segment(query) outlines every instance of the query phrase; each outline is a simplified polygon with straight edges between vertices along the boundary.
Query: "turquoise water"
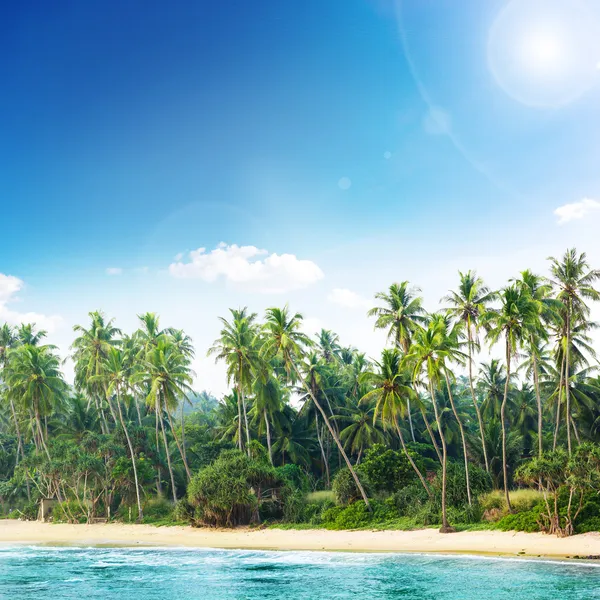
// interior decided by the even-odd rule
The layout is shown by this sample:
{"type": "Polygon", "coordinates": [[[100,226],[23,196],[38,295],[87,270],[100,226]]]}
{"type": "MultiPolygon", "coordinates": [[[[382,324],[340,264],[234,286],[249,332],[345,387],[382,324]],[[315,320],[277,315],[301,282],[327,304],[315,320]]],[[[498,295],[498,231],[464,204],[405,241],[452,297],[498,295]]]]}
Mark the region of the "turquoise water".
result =
{"type": "Polygon", "coordinates": [[[597,566],[544,561],[423,555],[234,551],[223,550],[13,547],[0,549],[0,598],[24,600],[61,600],[99,598],[114,600],[263,599],[369,598],[374,599],[400,598],[405,599],[515,600],[584,599],[600,598],[600,570],[597,566]]]}

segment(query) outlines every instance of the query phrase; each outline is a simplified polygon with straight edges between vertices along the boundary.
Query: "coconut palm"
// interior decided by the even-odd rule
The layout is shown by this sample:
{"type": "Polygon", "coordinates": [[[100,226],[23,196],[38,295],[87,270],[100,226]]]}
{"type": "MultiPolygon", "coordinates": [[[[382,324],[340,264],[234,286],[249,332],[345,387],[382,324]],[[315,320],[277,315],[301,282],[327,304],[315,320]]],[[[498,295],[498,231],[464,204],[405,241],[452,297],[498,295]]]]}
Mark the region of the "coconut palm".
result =
{"type": "Polygon", "coordinates": [[[380,362],[376,363],[377,372],[368,371],[362,374],[361,383],[373,388],[362,397],[361,402],[374,403],[373,414],[373,422],[380,418],[385,427],[392,427],[396,432],[400,440],[403,451],[428,494],[431,497],[431,492],[422,474],[407,449],[398,419],[406,416],[408,409],[408,398],[412,396],[414,400],[418,402],[416,395],[410,384],[410,375],[402,368],[400,352],[397,348],[383,350],[380,362]]]}
{"type": "Polygon", "coordinates": [[[485,284],[482,278],[478,277],[475,271],[470,270],[465,273],[459,272],[460,281],[457,291],[452,291],[442,300],[449,303],[448,313],[464,326],[461,332],[466,338],[468,361],[469,384],[473,404],[476,412],[485,467],[489,473],[489,465],[486,448],[483,422],[480,409],[475,394],[473,374],[473,354],[479,350],[479,333],[482,315],[486,312],[487,308],[496,296],[485,284]]]}
{"type": "Polygon", "coordinates": [[[488,339],[492,345],[502,339],[504,340],[506,364],[506,377],[502,402],[500,412],[500,419],[502,430],[503,468],[504,488],[508,511],[512,510],[508,489],[509,485],[506,446],[506,408],[508,397],[511,372],[511,363],[518,350],[529,339],[530,333],[538,321],[540,313],[540,305],[531,296],[527,288],[514,284],[503,289],[500,294],[500,307],[489,311],[484,317],[488,328],[488,339]]]}
{"type": "Polygon", "coordinates": [[[135,454],[128,428],[123,417],[122,402],[123,394],[126,393],[129,387],[132,374],[131,365],[124,353],[115,347],[111,347],[105,360],[105,365],[101,376],[106,389],[109,403],[111,397],[114,396],[118,415],[121,426],[125,435],[132,463],[135,484],[137,507],[138,505],[138,522],[142,522],[143,516],[135,454]]]}
{"type": "Polygon", "coordinates": [[[307,384],[300,371],[300,365],[305,355],[305,349],[311,345],[310,339],[300,331],[302,316],[299,312],[291,315],[287,306],[282,309],[278,308],[269,308],[266,312],[266,321],[263,327],[265,337],[261,351],[264,357],[279,359],[283,365],[288,379],[300,381],[312,401],[321,414],[322,418],[337,446],[354,480],[367,507],[370,507],[368,498],[355,470],[350,461],[336,432],[332,426],[327,414],[310,388],[307,384]]]}
{"type": "MultiPolygon", "coordinates": [[[[406,354],[409,350],[414,332],[427,321],[422,298],[416,294],[420,293],[420,288],[410,288],[408,280],[400,283],[393,283],[386,292],[376,293],[375,298],[381,301],[384,306],[374,307],[368,311],[368,315],[376,317],[375,328],[388,330],[388,340],[406,354]]],[[[408,418],[412,440],[415,441],[409,400],[408,407],[408,418]]]]}
{"type": "Polygon", "coordinates": [[[248,422],[245,394],[252,386],[253,374],[258,365],[259,351],[258,328],[256,324],[256,313],[249,313],[246,306],[242,309],[238,310],[231,309],[232,320],[228,321],[224,318],[220,318],[223,327],[219,337],[208,351],[208,355],[216,355],[216,361],[222,361],[226,363],[228,381],[234,383],[237,389],[238,405],[238,443],[241,451],[243,447],[242,426],[242,415],[246,437],[246,446],[250,444],[250,432],[248,422]]]}
{"type": "MultiPolygon", "coordinates": [[[[551,283],[557,294],[557,299],[562,303],[563,307],[560,312],[564,325],[564,381],[569,381],[572,365],[570,352],[573,326],[577,320],[585,320],[589,315],[590,310],[585,300],[595,301],[600,300],[600,293],[592,286],[600,277],[600,270],[590,268],[585,253],[578,254],[575,248],[567,250],[561,260],[549,256],[550,263],[551,283]]],[[[565,403],[568,453],[571,454],[571,412],[569,386],[565,384],[565,403]]]]}
{"type": "Polygon", "coordinates": [[[142,369],[134,378],[142,381],[146,384],[149,391],[146,400],[149,406],[153,406],[157,414],[161,430],[172,487],[172,492],[175,502],[177,498],[173,469],[171,462],[163,415],[165,413],[182,460],[188,479],[191,479],[191,473],[184,453],[171,418],[171,411],[176,410],[179,401],[184,399],[187,393],[191,392],[192,374],[188,360],[179,350],[170,337],[162,335],[157,341],[146,353],[142,369]]]}
{"type": "Polygon", "coordinates": [[[29,344],[24,344],[10,351],[8,367],[5,373],[8,392],[18,407],[32,415],[34,425],[33,436],[36,448],[44,451],[50,460],[50,456],[47,445],[45,429],[42,425],[42,419],[51,414],[62,402],[68,389],[60,369],[60,360],[51,346],[33,346],[29,344]]]}
{"type": "MultiPolygon", "coordinates": [[[[91,322],[88,329],[80,325],[75,325],[73,329],[78,334],[71,347],[73,351],[72,357],[75,364],[75,385],[77,389],[86,391],[94,401],[101,418],[104,433],[108,433],[109,428],[104,409],[104,402],[107,398],[104,374],[104,369],[110,350],[119,343],[117,337],[120,333],[119,329],[114,326],[114,320],[107,320],[102,312],[98,311],[89,312],[91,322]]],[[[116,425],[116,415],[113,414],[113,419],[116,425]]],[[[113,407],[108,403],[111,413],[113,407]]]]}

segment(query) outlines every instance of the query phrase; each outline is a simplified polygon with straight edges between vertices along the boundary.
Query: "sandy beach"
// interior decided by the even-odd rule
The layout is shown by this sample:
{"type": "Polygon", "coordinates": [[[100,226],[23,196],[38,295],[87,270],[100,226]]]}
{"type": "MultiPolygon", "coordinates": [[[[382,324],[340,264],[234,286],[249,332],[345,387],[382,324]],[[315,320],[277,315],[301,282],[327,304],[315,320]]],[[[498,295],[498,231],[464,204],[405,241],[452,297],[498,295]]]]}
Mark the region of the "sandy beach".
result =
{"type": "Polygon", "coordinates": [[[480,554],[546,557],[581,557],[600,556],[600,533],[589,533],[562,539],[542,534],[492,531],[479,531],[442,534],[433,529],[410,531],[352,531],[252,529],[244,528],[233,530],[199,529],[188,527],[157,527],[146,525],[102,524],[86,525],[48,524],[3,519],[0,523],[0,544],[108,545],[123,546],[155,546],[241,549],[353,551],[378,552],[476,553],[480,554]]]}

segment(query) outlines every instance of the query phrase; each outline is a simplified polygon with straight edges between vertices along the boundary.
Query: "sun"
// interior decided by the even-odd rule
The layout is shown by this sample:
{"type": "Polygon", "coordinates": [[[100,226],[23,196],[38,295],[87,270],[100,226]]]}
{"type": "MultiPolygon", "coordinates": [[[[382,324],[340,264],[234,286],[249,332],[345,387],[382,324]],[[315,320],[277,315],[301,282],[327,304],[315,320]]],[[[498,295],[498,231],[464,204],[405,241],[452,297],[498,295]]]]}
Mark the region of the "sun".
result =
{"type": "Polygon", "coordinates": [[[542,107],[554,107],[566,104],[578,98],[598,80],[597,64],[600,57],[600,25],[589,4],[583,0],[511,0],[497,16],[491,28],[488,41],[488,64],[497,83],[510,96],[526,105],[542,107]]]}

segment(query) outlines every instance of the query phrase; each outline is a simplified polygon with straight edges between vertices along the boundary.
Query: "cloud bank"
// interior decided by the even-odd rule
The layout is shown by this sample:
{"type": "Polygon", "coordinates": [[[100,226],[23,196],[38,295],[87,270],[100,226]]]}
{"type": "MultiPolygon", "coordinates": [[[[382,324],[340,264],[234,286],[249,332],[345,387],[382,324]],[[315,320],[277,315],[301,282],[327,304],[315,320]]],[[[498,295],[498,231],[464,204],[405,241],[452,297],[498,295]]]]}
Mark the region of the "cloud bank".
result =
{"type": "Polygon", "coordinates": [[[600,209],[600,202],[590,198],[585,198],[578,202],[565,204],[555,209],[554,213],[558,218],[558,224],[561,225],[574,220],[579,220],[592,213],[598,212],[600,209]]]}
{"type": "Polygon", "coordinates": [[[370,307],[372,303],[369,300],[350,290],[345,288],[335,288],[327,296],[328,301],[343,307],[353,309],[366,309],[370,307]]]}
{"type": "Polygon", "coordinates": [[[173,277],[200,279],[207,282],[213,282],[219,279],[262,293],[283,293],[307,287],[323,279],[324,274],[317,264],[309,260],[298,259],[294,254],[277,254],[252,246],[241,246],[222,243],[209,252],[203,247],[189,253],[189,261],[180,260],[169,265],[169,272],[173,277]]]}

